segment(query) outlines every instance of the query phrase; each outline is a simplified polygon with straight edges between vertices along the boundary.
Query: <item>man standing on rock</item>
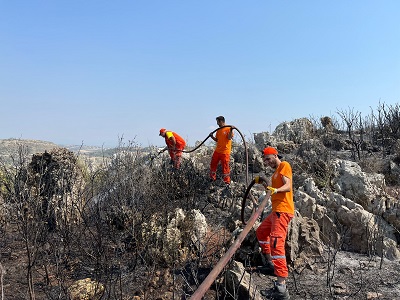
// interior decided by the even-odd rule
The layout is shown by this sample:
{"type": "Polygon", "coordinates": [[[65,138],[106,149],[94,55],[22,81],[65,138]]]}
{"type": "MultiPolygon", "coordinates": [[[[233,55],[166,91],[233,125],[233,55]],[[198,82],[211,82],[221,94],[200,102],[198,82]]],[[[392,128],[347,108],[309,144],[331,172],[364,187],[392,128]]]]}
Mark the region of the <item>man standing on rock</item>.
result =
{"type": "Polygon", "coordinates": [[[211,180],[216,181],[216,172],[219,161],[220,163],[221,161],[222,169],[223,180],[227,186],[231,183],[230,174],[230,168],[229,163],[232,143],[233,133],[234,126],[225,126],[225,119],[222,115],[215,118],[220,129],[216,132],[215,137],[211,134],[209,135],[217,144],[211,160],[210,167],[210,176],[211,180]]]}
{"type": "Polygon", "coordinates": [[[166,128],[161,128],[160,131],[159,135],[165,139],[165,142],[167,146],[160,151],[160,153],[166,151],[164,150],[168,150],[174,169],[178,170],[180,168],[181,162],[182,151],[184,150],[186,143],[184,139],[176,133],[165,129],[166,128]]]}
{"type": "Polygon", "coordinates": [[[262,295],[270,299],[283,300],[291,299],[286,286],[286,279],[288,276],[288,271],[285,252],[285,242],[289,223],[294,215],[294,208],[292,182],[292,170],[290,164],[285,161],[281,161],[278,155],[278,151],[272,147],[268,147],[263,150],[263,157],[264,165],[275,169],[271,179],[271,186],[268,186],[266,182],[260,182],[265,187],[267,191],[271,191],[271,195],[272,211],[262,222],[256,231],[256,235],[263,253],[266,255],[268,261],[266,265],[273,269],[277,279],[274,283],[274,288],[259,291],[262,295]]]}

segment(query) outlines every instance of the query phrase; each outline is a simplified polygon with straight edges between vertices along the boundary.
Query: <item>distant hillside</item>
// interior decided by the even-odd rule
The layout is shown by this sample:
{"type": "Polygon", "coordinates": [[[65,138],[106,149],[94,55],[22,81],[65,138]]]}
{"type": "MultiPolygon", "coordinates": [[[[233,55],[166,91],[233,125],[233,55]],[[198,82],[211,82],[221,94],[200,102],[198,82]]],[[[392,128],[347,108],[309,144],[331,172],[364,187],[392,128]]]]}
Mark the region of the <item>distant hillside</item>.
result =
{"type": "Polygon", "coordinates": [[[29,153],[43,152],[45,150],[49,150],[59,146],[51,142],[45,141],[34,140],[12,139],[0,139],[0,154],[3,158],[3,156],[15,155],[20,147],[20,146],[24,146],[28,152],[29,153]]]}
{"type": "Polygon", "coordinates": [[[71,146],[59,145],[52,142],[46,141],[37,140],[15,139],[0,139],[0,158],[3,162],[10,163],[12,157],[18,157],[18,152],[21,146],[22,146],[29,156],[36,153],[41,153],[45,151],[49,151],[54,148],[60,148],[58,147],[66,148],[73,152],[78,153],[85,156],[92,157],[105,157],[110,156],[116,151],[113,149],[102,149],[101,147],[91,146],[79,146],[75,145],[71,146]]]}
{"type": "MultiPolygon", "coordinates": [[[[65,148],[75,153],[80,157],[85,157],[96,164],[102,161],[103,157],[104,158],[112,157],[115,153],[124,149],[123,147],[117,148],[103,148],[98,146],[76,145],[59,145],[52,142],[46,141],[37,140],[19,139],[0,139],[0,160],[4,163],[8,164],[12,163],[12,158],[17,158],[20,147],[23,146],[25,151],[29,156],[36,153],[42,153],[46,151],[50,152],[51,149],[56,148],[65,148]]],[[[150,147],[142,148],[141,147],[140,151],[147,152],[154,151],[154,149],[150,147]]]]}

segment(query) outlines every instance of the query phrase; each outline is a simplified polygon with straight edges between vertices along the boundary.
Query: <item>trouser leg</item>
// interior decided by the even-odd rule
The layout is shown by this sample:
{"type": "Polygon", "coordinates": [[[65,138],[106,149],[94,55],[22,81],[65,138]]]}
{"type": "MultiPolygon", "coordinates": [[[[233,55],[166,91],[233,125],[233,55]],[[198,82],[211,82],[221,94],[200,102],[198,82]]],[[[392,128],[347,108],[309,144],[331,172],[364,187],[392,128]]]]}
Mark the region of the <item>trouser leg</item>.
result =
{"type": "Polygon", "coordinates": [[[230,160],[230,154],[223,154],[221,155],[222,157],[221,161],[222,167],[223,179],[225,183],[229,184],[231,180],[230,177],[230,168],[229,164],[230,160]]]}
{"type": "Polygon", "coordinates": [[[216,172],[219,160],[219,158],[218,153],[214,152],[211,159],[210,168],[210,177],[212,180],[216,180],[216,172]]]}
{"type": "Polygon", "coordinates": [[[271,218],[272,218],[271,214],[265,218],[259,226],[256,231],[256,235],[261,248],[263,253],[267,255],[268,256],[270,256],[271,252],[270,245],[271,222],[271,218]]]}
{"type": "Polygon", "coordinates": [[[179,169],[181,165],[182,157],[182,151],[177,151],[175,152],[174,167],[175,169],[179,169]]]}
{"type": "Polygon", "coordinates": [[[288,271],[286,259],[285,248],[285,244],[288,227],[289,223],[292,218],[290,214],[285,213],[273,212],[271,219],[271,223],[270,244],[271,256],[275,269],[275,275],[285,278],[288,277],[288,271]]]}

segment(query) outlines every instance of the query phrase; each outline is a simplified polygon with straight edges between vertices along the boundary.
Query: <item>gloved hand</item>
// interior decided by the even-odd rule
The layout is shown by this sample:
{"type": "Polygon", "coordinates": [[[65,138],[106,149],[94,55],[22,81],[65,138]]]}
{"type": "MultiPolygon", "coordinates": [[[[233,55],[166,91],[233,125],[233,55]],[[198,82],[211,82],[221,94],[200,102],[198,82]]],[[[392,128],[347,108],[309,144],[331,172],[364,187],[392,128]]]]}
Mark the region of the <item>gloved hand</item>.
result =
{"type": "Polygon", "coordinates": [[[212,132],[211,134],[210,132],[209,137],[211,137],[212,139],[213,135],[212,132]]]}
{"type": "Polygon", "coordinates": [[[277,193],[277,188],[274,188],[270,186],[267,186],[267,189],[271,191],[271,195],[277,193]]]}
{"type": "Polygon", "coordinates": [[[259,176],[255,176],[254,180],[256,184],[261,184],[265,181],[259,176]]]}

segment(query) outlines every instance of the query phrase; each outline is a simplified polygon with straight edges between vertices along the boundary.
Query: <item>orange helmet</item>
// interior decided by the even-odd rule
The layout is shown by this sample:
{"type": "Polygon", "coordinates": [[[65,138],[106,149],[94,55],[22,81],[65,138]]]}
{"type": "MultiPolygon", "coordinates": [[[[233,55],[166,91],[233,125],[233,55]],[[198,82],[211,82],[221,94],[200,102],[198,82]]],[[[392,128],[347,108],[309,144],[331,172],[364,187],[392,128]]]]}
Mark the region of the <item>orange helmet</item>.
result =
{"type": "Polygon", "coordinates": [[[162,133],[166,132],[166,129],[165,128],[161,128],[160,131],[159,135],[160,135],[161,137],[162,133]]]}

